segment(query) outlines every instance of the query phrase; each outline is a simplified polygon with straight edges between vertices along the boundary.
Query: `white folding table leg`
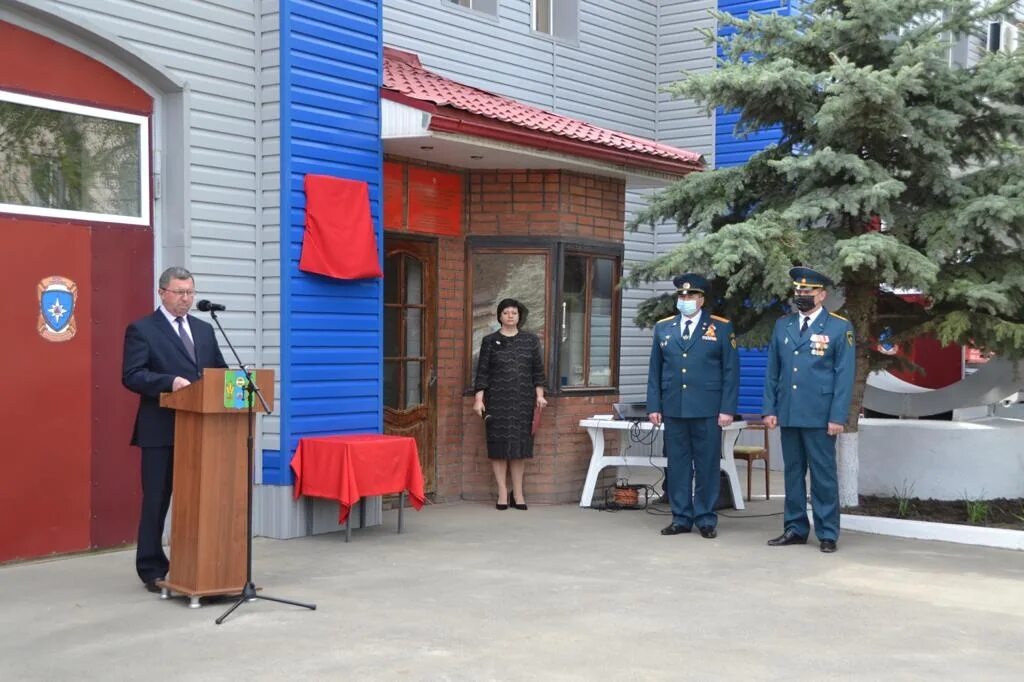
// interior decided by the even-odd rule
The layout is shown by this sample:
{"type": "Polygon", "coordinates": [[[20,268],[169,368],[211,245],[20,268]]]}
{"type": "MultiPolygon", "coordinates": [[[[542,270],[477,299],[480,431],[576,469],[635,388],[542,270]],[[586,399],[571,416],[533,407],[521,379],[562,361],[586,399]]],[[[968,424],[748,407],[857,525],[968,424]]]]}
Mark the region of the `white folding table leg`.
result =
{"type": "Polygon", "coordinates": [[[587,431],[593,445],[592,454],[580,502],[580,507],[587,507],[591,506],[594,492],[598,476],[603,466],[601,460],[603,459],[605,446],[603,429],[598,428],[588,427],[587,431]]]}
{"type": "Polygon", "coordinates": [[[731,431],[723,431],[722,436],[723,441],[722,446],[722,458],[720,464],[722,470],[726,473],[729,480],[735,509],[740,510],[745,509],[745,504],[739,481],[739,478],[735,463],[734,454],[734,446],[738,436],[733,436],[731,431]]]}

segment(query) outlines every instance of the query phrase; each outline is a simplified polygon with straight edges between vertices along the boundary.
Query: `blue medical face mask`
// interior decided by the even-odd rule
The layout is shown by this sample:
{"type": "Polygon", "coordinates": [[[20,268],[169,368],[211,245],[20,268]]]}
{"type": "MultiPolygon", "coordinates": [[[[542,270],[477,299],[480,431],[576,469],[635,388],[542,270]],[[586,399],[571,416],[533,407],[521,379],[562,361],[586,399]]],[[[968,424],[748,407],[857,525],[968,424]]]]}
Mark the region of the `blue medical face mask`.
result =
{"type": "Polygon", "coordinates": [[[694,315],[698,310],[698,305],[696,300],[681,300],[677,299],[676,305],[678,310],[685,316],[689,317],[694,315]]]}

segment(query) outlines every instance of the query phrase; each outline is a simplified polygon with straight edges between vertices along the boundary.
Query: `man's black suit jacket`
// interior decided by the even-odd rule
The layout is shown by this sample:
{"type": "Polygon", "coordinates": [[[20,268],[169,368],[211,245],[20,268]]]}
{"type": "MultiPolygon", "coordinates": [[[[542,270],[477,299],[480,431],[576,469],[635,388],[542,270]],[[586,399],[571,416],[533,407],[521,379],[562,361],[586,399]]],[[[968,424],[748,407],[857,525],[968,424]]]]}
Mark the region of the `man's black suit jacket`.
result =
{"type": "Polygon", "coordinates": [[[178,376],[193,382],[200,378],[202,369],[227,367],[217,343],[213,326],[190,315],[188,319],[196,354],[196,361],[192,360],[176,330],[158,308],[154,313],[129,325],[125,334],[122,381],[125,387],[141,396],[131,443],[143,447],[171,447],[174,440],[174,411],[159,406],[159,393],[172,391],[173,379],[178,376]]]}

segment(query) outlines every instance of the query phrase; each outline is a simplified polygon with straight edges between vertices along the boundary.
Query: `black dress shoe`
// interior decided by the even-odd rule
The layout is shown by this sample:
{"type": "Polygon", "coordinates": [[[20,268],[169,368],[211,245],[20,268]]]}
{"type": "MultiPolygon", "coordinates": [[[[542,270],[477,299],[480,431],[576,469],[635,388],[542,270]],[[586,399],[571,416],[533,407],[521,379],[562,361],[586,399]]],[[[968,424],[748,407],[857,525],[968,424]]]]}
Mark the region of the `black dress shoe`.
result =
{"type": "Polygon", "coordinates": [[[510,507],[509,506],[508,504],[500,504],[496,503],[495,505],[495,509],[498,510],[506,510],[510,507]]]}
{"type": "Polygon", "coordinates": [[[685,525],[679,525],[673,523],[660,530],[660,535],[674,535],[684,533],[691,533],[691,526],[685,525]]]}
{"type": "Polygon", "coordinates": [[[511,505],[514,509],[521,510],[527,510],[529,506],[525,503],[520,504],[518,503],[514,503],[511,505]]]}
{"type": "Polygon", "coordinates": [[[837,544],[835,540],[822,540],[820,543],[820,551],[824,553],[833,553],[837,551],[837,544]]]}
{"type": "Polygon", "coordinates": [[[163,578],[157,578],[146,581],[144,584],[146,590],[152,593],[161,593],[162,589],[157,583],[158,580],[163,580],[163,578]]]}
{"type": "Polygon", "coordinates": [[[717,531],[715,527],[700,527],[699,531],[702,537],[708,539],[712,539],[717,537],[717,531]]]}
{"type": "Polygon", "coordinates": [[[783,534],[775,538],[771,539],[766,543],[770,546],[781,546],[797,544],[806,544],[807,540],[806,536],[801,536],[790,530],[786,530],[783,534]]]}

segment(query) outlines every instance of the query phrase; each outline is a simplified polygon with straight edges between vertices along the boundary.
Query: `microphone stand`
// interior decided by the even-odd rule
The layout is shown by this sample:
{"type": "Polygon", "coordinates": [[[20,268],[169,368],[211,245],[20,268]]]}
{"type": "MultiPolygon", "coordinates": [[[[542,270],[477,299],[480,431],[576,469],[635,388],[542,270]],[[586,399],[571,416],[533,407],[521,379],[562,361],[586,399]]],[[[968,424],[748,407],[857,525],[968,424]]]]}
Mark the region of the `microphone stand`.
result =
{"type": "Polygon", "coordinates": [[[252,373],[241,361],[239,356],[225,332],[214,310],[208,310],[211,316],[230,349],[240,369],[245,375],[247,382],[246,386],[248,418],[247,453],[247,497],[246,532],[247,538],[246,555],[246,582],[241,593],[235,603],[214,622],[219,625],[244,602],[251,602],[259,599],[282,603],[312,610],[316,610],[316,605],[298,602],[259,594],[252,578],[252,554],[253,482],[255,418],[253,400],[254,393],[258,398],[265,414],[271,414],[271,410],[255,381],[252,373]]]}

